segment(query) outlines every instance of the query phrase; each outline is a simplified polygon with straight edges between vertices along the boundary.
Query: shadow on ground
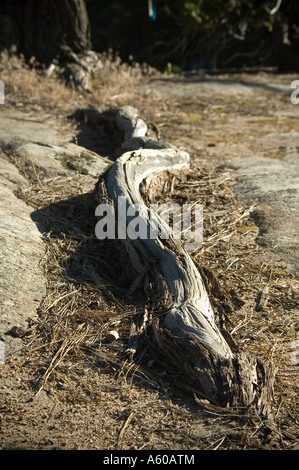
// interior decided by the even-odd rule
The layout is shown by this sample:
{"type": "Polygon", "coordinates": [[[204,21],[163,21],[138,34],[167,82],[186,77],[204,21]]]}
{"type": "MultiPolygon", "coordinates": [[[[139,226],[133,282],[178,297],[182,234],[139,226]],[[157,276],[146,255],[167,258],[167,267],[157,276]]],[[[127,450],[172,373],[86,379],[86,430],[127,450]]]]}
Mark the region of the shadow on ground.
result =
{"type": "MultiPolygon", "coordinates": [[[[285,84],[274,82],[272,77],[267,82],[266,79],[262,82],[245,80],[241,78],[240,74],[237,75],[232,73],[231,78],[227,78],[227,73],[224,78],[224,73],[216,75],[215,73],[211,72],[208,77],[197,74],[188,73],[172,77],[153,79],[152,84],[158,83],[160,87],[164,82],[166,87],[170,84],[182,86],[183,85],[191,85],[193,90],[198,87],[198,93],[203,89],[209,88],[210,89],[219,89],[223,90],[228,89],[243,93],[251,93],[252,90],[262,90],[273,93],[290,96],[290,87],[291,83],[290,79],[290,75],[286,74],[285,79],[285,84]]],[[[171,93],[171,88],[167,91],[171,93]]],[[[188,93],[187,88],[184,93],[188,93]]]]}
{"type": "Polygon", "coordinates": [[[97,153],[102,156],[112,159],[114,159],[116,150],[116,146],[121,144],[120,136],[117,135],[116,127],[114,125],[114,118],[115,110],[109,109],[103,112],[95,108],[88,107],[90,108],[85,108],[79,109],[67,118],[76,121],[78,132],[75,139],[77,144],[89,150],[97,153]]]}

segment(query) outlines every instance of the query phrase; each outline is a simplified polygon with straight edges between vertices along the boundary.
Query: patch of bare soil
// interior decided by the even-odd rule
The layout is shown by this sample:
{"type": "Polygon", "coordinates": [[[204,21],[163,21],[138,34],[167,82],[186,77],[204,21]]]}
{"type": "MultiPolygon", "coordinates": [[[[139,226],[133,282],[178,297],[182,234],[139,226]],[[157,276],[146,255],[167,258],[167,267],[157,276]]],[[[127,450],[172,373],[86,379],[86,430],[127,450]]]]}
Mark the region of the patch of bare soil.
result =
{"type": "MultiPolygon", "coordinates": [[[[140,92],[140,82],[130,82],[125,90],[122,82],[113,84],[113,94],[108,82],[98,83],[93,97],[72,98],[64,105],[55,101],[55,108],[48,102],[46,111],[63,124],[79,107],[96,106],[102,110],[127,104],[138,107],[140,114],[153,128],[160,138],[190,153],[192,166],[189,172],[169,174],[169,184],[161,188],[161,200],[204,204],[204,237],[202,250],[191,253],[205,280],[219,323],[224,326],[239,345],[263,359],[271,360],[279,370],[276,377],[271,419],[265,419],[255,414],[255,408],[226,410],[208,404],[204,406],[190,383],[152,351],[145,333],[133,358],[127,354],[132,324],[141,321],[146,306],[144,296],[127,297],[126,266],[117,258],[114,248],[96,239],[94,232],[94,212],[92,192],[97,179],[81,173],[78,166],[71,177],[37,178],[32,174],[30,190],[17,194],[35,209],[35,216],[42,220],[46,228],[43,236],[45,255],[41,262],[47,277],[47,294],[38,308],[39,317],[28,324],[27,330],[22,332],[23,348],[19,355],[7,358],[0,368],[0,445],[1,449],[134,450],[290,450],[298,448],[298,360],[295,349],[298,331],[298,280],[294,273],[289,273],[283,260],[261,247],[257,242],[258,229],[251,215],[254,208],[246,206],[234,193],[235,171],[221,166],[229,157],[252,154],[265,131],[278,132],[278,122],[268,116],[286,105],[281,95],[271,100],[271,95],[237,96],[233,93],[206,91],[199,97],[183,94],[164,95],[150,78],[142,78],[149,88],[140,92]],[[120,339],[110,342],[110,331],[117,331],[120,339]]],[[[78,139],[97,146],[97,152],[112,159],[116,156],[109,131],[103,125],[71,122],[78,139]]],[[[7,101],[21,103],[29,111],[41,106],[35,98],[29,103],[12,92],[7,101]]],[[[282,125],[295,129],[295,120],[290,119],[282,125]]],[[[262,74],[255,79],[264,82],[267,78],[262,74]]]]}

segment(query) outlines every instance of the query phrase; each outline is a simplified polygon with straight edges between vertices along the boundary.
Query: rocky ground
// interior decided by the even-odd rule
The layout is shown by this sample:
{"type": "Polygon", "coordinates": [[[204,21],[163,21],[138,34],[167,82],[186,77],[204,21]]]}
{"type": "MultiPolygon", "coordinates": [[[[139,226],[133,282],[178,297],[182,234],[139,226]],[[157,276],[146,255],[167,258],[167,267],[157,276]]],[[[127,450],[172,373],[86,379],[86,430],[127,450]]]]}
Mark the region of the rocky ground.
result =
{"type": "Polygon", "coordinates": [[[6,104],[0,106],[1,287],[0,368],[0,445],[1,449],[184,450],[290,450],[298,448],[298,409],[297,405],[299,350],[298,327],[298,125],[299,106],[292,104],[290,84],[296,77],[267,71],[224,74],[164,75],[113,64],[107,65],[93,81],[93,94],[70,90],[54,78],[25,68],[17,61],[3,65],[0,77],[6,84],[6,104]],[[271,423],[256,416],[253,410],[225,412],[218,408],[200,405],[196,392],[177,372],[161,362],[145,348],[143,357],[134,362],[125,356],[133,316],[140,313],[144,306],[133,299],[124,301],[122,278],[123,266],[94,238],[92,191],[99,175],[111,164],[118,154],[118,145],[110,125],[107,110],[128,104],[135,106],[156,136],[190,153],[191,168],[189,173],[174,180],[171,197],[181,201],[200,201],[204,206],[204,241],[202,251],[193,254],[195,261],[215,276],[219,282],[218,298],[213,299],[214,308],[224,309],[226,326],[235,341],[248,351],[277,366],[271,423]],[[110,344],[105,340],[110,329],[117,329],[120,340],[110,344]]]}

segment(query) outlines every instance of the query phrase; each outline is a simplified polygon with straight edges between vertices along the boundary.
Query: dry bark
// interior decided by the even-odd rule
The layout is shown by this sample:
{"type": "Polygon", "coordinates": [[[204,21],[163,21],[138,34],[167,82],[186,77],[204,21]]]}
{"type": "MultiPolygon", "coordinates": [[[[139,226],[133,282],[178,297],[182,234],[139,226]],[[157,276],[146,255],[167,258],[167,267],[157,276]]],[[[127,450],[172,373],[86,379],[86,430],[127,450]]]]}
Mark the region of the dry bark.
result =
{"type": "MultiPolygon", "coordinates": [[[[254,403],[258,406],[260,412],[266,415],[270,412],[274,375],[271,364],[267,365],[246,353],[231,347],[216,324],[212,307],[202,278],[190,255],[181,242],[172,236],[168,239],[132,238],[128,231],[127,237],[117,240],[116,245],[120,250],[125,247],[137,279],[144,282],[146,288],[154,284],[161,299],[171,300],[163,315],[153,321],[149,330],[152,345],[166,361],[178,368],[194,386],[197,393],[219,406],[240,406],[247,407],[254,403]]],[[[143,148],[122,154],[100,179],[95,189],[95,199],[97,204],[109,202],[114,205],[116,221],[129,227],[130,219],[126,214],[126,207],[133,204],[139,204],[139,218],[148,229],[151,222],[148,208],[142,195],[150,180],[154,185],[156,176],[166,170],[183,170],[189,168],[189,156],[186,152],[167,146],[167,148],[143,148]],[[126,203],[124,212],[119,211],[118,200],[120,195],[126,203]]],[[[133,135],[138,121],[138,129],[143,128],[146,134],[146,126],[141,126],[136,114],[129,107],[117,114],[116,123],[121,115],[126,121],[120,126],[124,131],[126,140],[133,135]]],[[[141,142],[141,147],[145,147],[146,135],[141,142]]]]}
{"type": "Polygon", "coordinates": [[[80,53],[85,52],[90,49],[91,45],[89,21],[85,5],[83,0],[53,0],[50,2],[47,0],[30,0],[26,1],[10,0],[6,2],[7,10],[10,16],[15,33],[19,50],[24,56],[27,61],[33,57],[39,62],[48,66],[56,58],[65,50],[68,52],[80,53]]]}

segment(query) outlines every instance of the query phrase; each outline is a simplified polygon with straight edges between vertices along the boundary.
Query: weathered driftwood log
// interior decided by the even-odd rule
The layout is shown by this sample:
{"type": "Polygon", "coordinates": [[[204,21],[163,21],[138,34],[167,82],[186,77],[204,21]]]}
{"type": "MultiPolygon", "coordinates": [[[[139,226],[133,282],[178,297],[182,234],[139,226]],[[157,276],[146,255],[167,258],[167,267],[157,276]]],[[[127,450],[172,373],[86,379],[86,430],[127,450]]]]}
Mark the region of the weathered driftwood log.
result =
{"type": "MultiPolygon", "coordinates": [[[[181,242],[170,235],[169,239],[144,237],[135,239],[129,222],[133,222],[127,207],[137,204],[139,227],[143,226],[145,232],[149,235],[151,226],[158,221],[158,215],[149,210],[141,193],[145,180],[152,179],[161,172],[167,170],[183,170],[189,168],[189,154],[176,148],[152,149],[141,148],[138,150],[127,152],[120,156],[110,168],[100,179],[96,187],[95,194],[97,206],[96,216],[103,216],[102,203],[114,204],[117,229],[121,227],[127,227],[127,234],[122,233],[115,243],[127,251],[136,277],[139,281],[143,280],[147,287],[154,282],[162,298],[171,299],[171,304],[160,319],[154,319],[149,332],[152,344],[166,360],[183,372],[200,395],[221,406],[248,406],[255,402],[263,413],[268,413],[271,401],[274,375],[270,366],[265,366],[257,359],[243,352],[233,351],[215,323],[214,313],[201,276],[192,259],[181,242]]],[[[163,221],[159,220],[160,225],[163,230],[163,221]]],[[[134,132],[134,123],[131,128],[134,132]]]]}

